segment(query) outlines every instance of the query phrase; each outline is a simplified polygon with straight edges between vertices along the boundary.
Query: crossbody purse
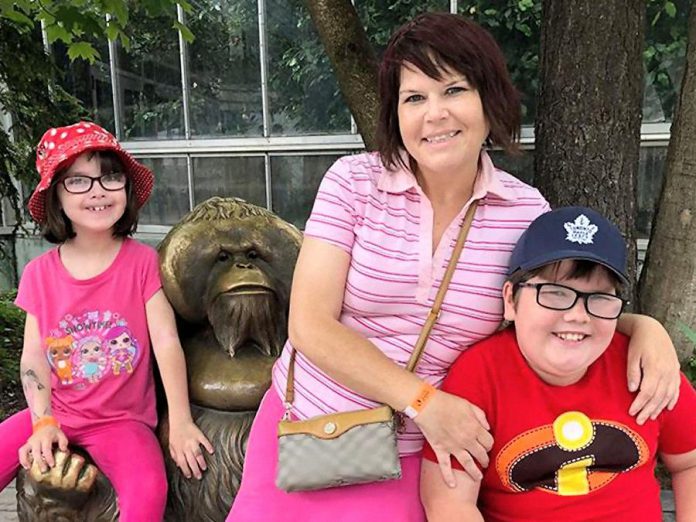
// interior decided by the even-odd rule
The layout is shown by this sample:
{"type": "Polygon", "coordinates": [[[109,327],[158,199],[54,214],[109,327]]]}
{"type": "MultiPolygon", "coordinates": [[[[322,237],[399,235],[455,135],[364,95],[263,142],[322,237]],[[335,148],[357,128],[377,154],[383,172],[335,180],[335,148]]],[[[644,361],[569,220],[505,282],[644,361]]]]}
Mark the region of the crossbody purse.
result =
{"type": "MultiPolygon", "coordinates": [[[[276,487],[289,492],[306,491],[402,478],[396,433],[398,424],[397,415],[390,406],[384,405],[369,409],[328,414],[298,421],[292,421],[290,413],[294,397],[294,369],[296,353],[294,347],[290,358],[285,399],[285,413],[278,427],[279,448],[276,487]]],[[[443,300],[466,239],[477,205],[475,200],[468,210],[463,222],[448,266],[434,302],[406,367],[407,371],[414,371],[421,357],[431,330],[438,318],[443,300]]]]}

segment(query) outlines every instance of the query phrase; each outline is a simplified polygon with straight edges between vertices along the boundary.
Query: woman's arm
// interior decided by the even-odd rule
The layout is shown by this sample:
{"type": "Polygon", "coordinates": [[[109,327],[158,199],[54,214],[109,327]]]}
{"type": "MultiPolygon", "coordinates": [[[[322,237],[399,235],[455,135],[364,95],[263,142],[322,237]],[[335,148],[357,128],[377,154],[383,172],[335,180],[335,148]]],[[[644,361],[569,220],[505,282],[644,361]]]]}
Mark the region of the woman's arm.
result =
{"type": "MultiPolygon", "coordinates": [[[[31,415],[32,425],[41,419],[52,417],[50,368],[43,351],[37,319],[31,314],[27,314],[25,324],[22,355],[20,361],[20,371],[23,390],[31,415]]],[[[36,456],[40,456],[39,465],[42,472],[55,465],[53,453],[53,444],[57,442],[61,450],[68,451],[68,440],[56,423],[46,425],[35,432],[19,450],[19,459],[22,466],[27,470],[36,456]]]]}
{"type": "Polygon", "coordinates": [[[680,383],[679,370],[679,363],[676,352],[668,333],[660,323],[649,316],[634,314],[624,314],[619,318],[617,329],[630,337],[627,374],[629,390],[634,391],[640,390],[629,410],[630,415],[637,415],[637,424],[642,424],[649,418],[654,420],[665,407],[672,409],[678,400],[680,383]]]}
{"type": "Polygon", "coordinates": [[[660,454],[661,459],[671,474],[672,478],[672,488],[674,493],[676,509],[676,518],[677,522],[691,522],[696,520],[696,450],[687,453],[670,455],[668,454],[660,454]]]}
{"type": "MultiPolygon", "coordinates": [[[[292,345],[332,378],[358,393],[380,402],[385,403],[400,411],[410,404],[418,393],[422,381],[417,376],[394,363],[365,338],[339,322],[351,256],[339,248],[311,237],[304,238],[294,273],[290,305],[289,336],[292,345]]],[[[450,467],[449,454],[454,455],[472,476],[480,477],[480,472],[473,462],[472,456],[484,466],[488,464],[487,452],[493,444],[483,413],[466,400],[438,391],[415,420],[432,446],[438,449],[444,477],[450,484],[454,481],[450,467]]]]}
{"type": "Polygon", "coordinates": [[[178,335],[173,311],[161,288],[146,303],[147,322],[154,354],[156,358],[167,400],[169,421],[169,448],[172,457],[187,478],[194,476],[200,480],[207,464],[199,447],[203,445],[209,453],[213,453],[212,445],[192,420],[189,402],[185,359],[178,335]]]}
{"type": "Polygon", "coordinates": [[[428,460],[422,460],[420,487],[421,500],[424,507],[428,522],[449,522],[454,521],[483,522],[483,518],[477,507],[477,502],[480,486],[480,481],[474,480],[466,473],[458,470],[454,471],[456,478],[456,487],[447,487],[441,479],[438,465],[428,460]]]}

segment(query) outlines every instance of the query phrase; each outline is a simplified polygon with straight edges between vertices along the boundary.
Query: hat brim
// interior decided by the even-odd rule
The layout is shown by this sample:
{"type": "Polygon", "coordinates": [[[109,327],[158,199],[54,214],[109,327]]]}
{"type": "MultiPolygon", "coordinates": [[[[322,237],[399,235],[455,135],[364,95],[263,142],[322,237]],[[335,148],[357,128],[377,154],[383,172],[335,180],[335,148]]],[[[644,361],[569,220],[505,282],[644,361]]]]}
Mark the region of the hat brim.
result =
{"type": "Polygon", "coordinates": [[[509,273],[510,276],[519,271],[529,271],[554,262],[565,260],[584,260],[594,262],[603,266],[619,277],[623,284],[630,284],[626,274],[610,264],[604,259],[592,253],[584,251],[568,249],[568,250],[552,252],[539,255],[533,258],[519,266],[513,268],[509,273]]]}
{"type": "Polygon", "coordinates": [[[46,200],[46,191],[50,186],[57,172],[69,165],[81,154],[92,151],[112,151],[117,155],[122,163],[131,184],[137,208],[141,208],[150,197],[154,184],[154,175],[151,170],[139,162],[129,153],[117,144],[104,143],[81,147],[78,139],[72,147],[73,152],[63,157],[59,157],[51,163],[44,166],[47,171],[29,199],[28,208],[31,216],[38,224],[44,224],[46,220],[45,204],[46,200]]]}

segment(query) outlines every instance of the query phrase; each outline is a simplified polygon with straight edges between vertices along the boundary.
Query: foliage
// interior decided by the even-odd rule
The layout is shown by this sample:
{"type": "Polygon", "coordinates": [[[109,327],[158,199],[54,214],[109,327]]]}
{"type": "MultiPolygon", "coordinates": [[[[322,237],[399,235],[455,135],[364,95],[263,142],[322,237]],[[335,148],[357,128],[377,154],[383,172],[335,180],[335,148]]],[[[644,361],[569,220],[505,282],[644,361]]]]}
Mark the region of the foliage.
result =
{"type": "Polygon", "coordinates": [[[0,18],[0,105],[12,118],[12,137],[0,127],[0,198],[7,198],[15,212],[15,219],[18,223],[21,204],[13,179],[31,186],[35,184],[36,175],[34,167],[34,148],[42,133],[50,127],[68,120],[76,120],[85,115],[76,99],[66,93],[57,81],[61,74],[44,50],[38,32],[22,32],[14,22],[0,18]]]}
{"type": "Polygon", "coordinates": [[[0,294],[0,331],[2,336],[0,340],[0,391],[3,399],[0,403],[0,420],[13,412],[21,400],[19,372],[19,361],[22,345],[25,313],[13,304],[16,291],[0,294]]]}
{"type": "MultiPolygon", "coordinates": [[[[92,39],[101,39],[118,40],[127,48],[131,42],[126,27],[129,23],[134,2],[127,0],[44,0],[40,1],[26,0],[0,0],[0,17],[15,22],[22,30],[32,32],[40,22],[44,26],[49,44],[60,40],[68,45],[68,53],[71,59],[81,58],[93,62],[101,56],[92,44],[92,39]]],[[[191,10],[190,4],[185,0],[145,0],[137,3],[151,16],[171,15],[171,27],[180,31],[190,41],[194,38],[189,29],[177,21],[175,7],[179,4],[186,12],[191,10]]]]}
{"type": "Polygon", "coordinates": [[[646,76],[645,82],[648,87],[652,86],[655,90],[659,101],[662,114],[656,118],[671,121],[675,104],[681,81],[684,60],[686,52],[687,36],[687,23],[690,0],[647,0],[647,13],[648,27],[644,57],[646,76]]]}

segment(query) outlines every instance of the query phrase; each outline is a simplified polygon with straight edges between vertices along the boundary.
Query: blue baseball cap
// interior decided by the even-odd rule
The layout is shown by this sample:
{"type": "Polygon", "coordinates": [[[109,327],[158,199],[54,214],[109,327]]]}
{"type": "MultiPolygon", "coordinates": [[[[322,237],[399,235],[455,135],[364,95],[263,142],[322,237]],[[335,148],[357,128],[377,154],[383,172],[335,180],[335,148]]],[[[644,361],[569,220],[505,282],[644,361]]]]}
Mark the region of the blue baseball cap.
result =
{"type": "Polygon", "coordinates": [[[588,260],[603,265],[617,275],[625,283],[629,283],[626,271],[627,252],[626,243],[618,228],[598,212],[590,208],[574,206],[559,208],[537,217],[519,239],[511,254],[508,277],[519,271],[529,271],[554,262],[567,259],[588,260]]]}

